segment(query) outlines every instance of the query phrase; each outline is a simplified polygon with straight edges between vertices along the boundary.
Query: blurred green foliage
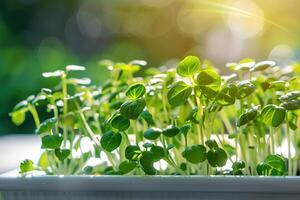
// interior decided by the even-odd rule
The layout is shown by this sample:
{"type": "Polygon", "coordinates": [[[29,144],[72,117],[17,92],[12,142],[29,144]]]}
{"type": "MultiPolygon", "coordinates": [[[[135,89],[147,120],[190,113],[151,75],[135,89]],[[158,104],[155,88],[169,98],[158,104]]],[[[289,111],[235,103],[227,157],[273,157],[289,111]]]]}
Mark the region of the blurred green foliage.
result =
{"type": "Polygon", "coordinates": [[[298,10],[300,3],[296,0],[283,1],[237,0],[185,0],[115,0],[111,1],[103,0],[66,0],[62,1],[44,0],[0,0],[0,134],[17,133],[32,133],[33,122],[29,122],[21,127],[15,127],[10,121],[8,114],[16,103],[42,88],[54,84],[41,78],[42,72],[55,70],[63,67],[68,64],[86,65],[87,69],[86,75],[91,77],[94,83],[104,82],[107,73],[105,69],[98,64],[100,59],[111,59],[117,62],[127,62],[134,59],[143,59],[149,61],[149,66],[172,65],[175,58],[180,58],[187,54],[193,54],[212,60],[221,70],[225,62],[237,60],[243,57],[252,57],[258,60],[265,59],[269,57],[273,60],[286,61],[297,58],[297,50],[299,46],[299,36],[300,29],[298,19],[300,14],[298,10]]]}

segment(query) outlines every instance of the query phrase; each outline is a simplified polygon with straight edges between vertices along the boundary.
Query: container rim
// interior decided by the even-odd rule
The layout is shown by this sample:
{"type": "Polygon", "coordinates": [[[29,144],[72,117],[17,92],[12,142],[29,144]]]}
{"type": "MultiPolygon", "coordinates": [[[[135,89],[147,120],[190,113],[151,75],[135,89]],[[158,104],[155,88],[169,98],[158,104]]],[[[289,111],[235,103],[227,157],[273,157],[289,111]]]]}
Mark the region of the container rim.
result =
{"type": "Polygon", "coordinates": [[[46,176],[14,177],[10,176],[0,175],[0,191],[72,191],[76,192],[81,191],[147,191],[201,192],[243,192],[272,193],[300,193],[300,177],[294,176],[277,177],[243,176],[170,176],[108,176],[106,175],[100,176],[46,176]]]}

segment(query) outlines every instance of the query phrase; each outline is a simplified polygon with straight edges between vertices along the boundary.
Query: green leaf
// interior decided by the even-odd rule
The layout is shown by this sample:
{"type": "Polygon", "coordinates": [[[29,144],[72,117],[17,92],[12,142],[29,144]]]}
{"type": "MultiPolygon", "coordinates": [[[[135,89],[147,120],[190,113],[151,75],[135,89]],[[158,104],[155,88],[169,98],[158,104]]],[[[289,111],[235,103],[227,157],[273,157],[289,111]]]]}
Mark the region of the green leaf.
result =
{"type": "Polygon", "coordinates": [[[254,67],[255,63],[255,61],[254,60],[249,58],[246,58],[242,60],[238,63],[240,64],[235,65],[234,70],[239,71],[248,71],[254,67]]]}
{"type": "Polygon", "coordinates": [[[20,172],[18,173],[23,174],[34,170],[33,161],[28,159],[27,159],[23,161],[22,161],[20,165],[20,172]]]}
{"type": "Polygon", "coordinates": [[[184,81],[179,81],[181,82],[178,82],[174,85],[171,88],[168,92],[167,94],[167,98],[170,105],[174,107],[179,106],[185,103],[190,96],[192,92],[192,87],[191,87],[183,82],[184,81]]]}
{"type": "Polygon", "coordinates": [[[245,162],[243,161],[237,161],[232,164],[232,168],[235,172],[235,170],[244,169],[245,167],[245,162]]]}
{"type": "Polygon", "coordinates": [[[285,159],[282,156],[278,155],[270,155],[266,157],[266,158],[262,163],[258,164],[256,169],[258,174],[260,175],[269,176],[282,176],[286,174],[286,170],[287,168],[285,163],[285,159]]]}
{"type": "Polygon", "coordinates": [[[173,125],[171,125],[167,126],[164,130],[163,128],[163,132],[162,132],[164,136],[169,137],[175,137],[180,131],[180,129],[173,125]]]}
{"type": "Polygon", "coordinates": [[[40,148],[52,149],[56,149],[60,148],[61,145],[63,140],[63,137],[57,134],[55,135],[47,135],[43,137],[42,138],[42,147],[40,148]]]}
{"type": "Polygon", "coordinates": [[[122,139],[122,135],[119,133],[118,132],[116,133],[112,131],[107,131],[109,132],[104,133],[102,137],[101,138],[100,142],[103,149],[109,152],[111,152],[120,146],[122,139]]]}
{"type": "Polygon", "coordinates": [[[244,125],[255,119],[258,113],[258,106],[254,106],[254,107],[246,111],[246,112],[239,116],[239,118],[237,122],[237,126],[239,127],[244,125]]]}
{"type": "Polygon", "coordinates": [[[215,148],[217,149],[212,149],[207,152],[207,159],[209,163],[212,167],[222,167],[226,164],[227,160],[227,156],[226,152],[223,149],[219,148],[215,148]]]}
{"type": "Polygon", "coordinates": [[[196,90],[200,90],[200,92],[208,98],[212,99],[216,97],[218,94],[219,90],[219,86],[213,85],[206,86],[204,85],[197,85],[199,86],[195,86],[196,90]]]}
{"type": "Polygon", "coordinates": [[[184,77],[190,77],[200,72],[201,69],[200,62],[199,58],[195,56],[186,56],[177,66],[177,74],[184,77]]]}
{"type": "Polygon", "coordinates": [[[39,160],[38,164],[40,168],[41,167],[43,170],[47,170],[47,169],[49,165],[48,152],[49,151],[44,151],[40,157],[39,160]]]}
{"type": "Polygon", "coordinates": [[[70,154],[70,150],[68,149],[55,149],[55,154],[57,158],[61,161],[65,160],[70,154]]]}
{"type": "Polygon", "coordinates": [[[279,91],[283,91],[287,89],[289,87],[289,83],[288,82],[279,80],[280,81],[274,81],[270,83],[270,88],[273,88],[279,91]]]}
{"type": "Polygon", "coordinates": [[[180,128],[180,132],[186,137],[187,137],[187,133],[192,129],[192,125],[191,122],[187,122],[180,128]]]}
{"type": "Polygon", "coordinates": [[[277,127],[284,121],[286,114],[286,112],[284,108],[283,107],[272,104],[270,104],[263,108],[262,112],[261,113],[261,121],[266,124],[273,127],[277,127]]]}
{"type": "Polygon", "coordinates": [[[156,174],[156,170],[153,166],[154,160],[154,154],[152,152],[146,151],[144,152],[143,152],[140,158],[140,160],[139,160],[143,171],[147,174],[150,175],[154,175],[156,174]]]}
{"type": "Polygon", "coordinates": [[[154,126],[155,125],[155,121],[153,120],[153,116],[152,115],[148,110],[144,110],[141,114],[141,117],[146,121],[148,126],[154,126]]]}
{"type": "Polygon", "coordinates": [[[291,91],[287,93],[286,94],[281,96],[280,98],[279,96],[279,99],[281,102],[288,101],[298,98],[300,94],[300,91],[296,90],[292,91],[291,91]]]}
{"type": "Polygon", "coordinates": [[[24,123],[26,115],[25,112],[21,111],[16,111],[12,113],[11,116],[12,122],[17,126],[19,126],[24,123]]]}
{"type": "Polygon", "coordinates": [[[235,103],[235,101],[237,94],[238,89],[236,85],[234,84],[228,84],[219,92],[216,98],[216,102],[220,105],[222,106],[226,106],[231,105],[235,103]]]}
{"type": "Polygon", "coordinates": [[[277,64],[273,61],[262,61],[257,63],[249,70],[252,71],[263,71],[270,67],[272,67],[276,65],[277,64]]]}
{"type": "Polygon", "coordinates": [[[126,92],[126,96],[131,99],[137,99],[141,97],[145,94],[146,89],[144,85],[142,84],[138,84],[140,83],[136,84],[131,86],[130,87],[126,92]]]}
{"type": "Polygon", "coordinates": [[[144,109],[146,105],[145,99],[143,98],[138,98],[138,99],[131,101],[127,101],[121,105],[120,110],[121,115],[125,117],[125,118],[132,119],[137,119],[144,109]]]}
{"type": "Polygon", "coordinates": [[[152,146],[150,150],[150,152],[154,153],[153,154],[153,158],[154,162],[156,162],[164,158],[165,156],[165,152],[163,147],[159,146],[152,146]]]}
{"type": "Polygon", "coordinates": [[[254,85],[248,80],[244,80],[246,81],[242,81],[237,84],[238,89],[237,94],[237,99],[242,99],[250,95],[254,92],[256,88],[255,85],[254,85]]]}
{"type": "Polygon", "coordinates": [[[203,145],[194,145],[190,147],[186,147],[184,151],[182,152],[182,156],[189,162],[195,164],[197,164],[205,161],[207,156],[206,149],[203,145]]]}
{"type": "Polygon", "coordinates": [[[293,100],[286,101],[282,103],[281,102],[281,106],[287,110],[296,110],[300,109],[300,100],[296,99],[291,99],[293,100]]]}
{"type": "Polygon", "coordinates": [[[111,122],[112,127],[113,127],[119,130],[120,131],[126,131],[130,126],[130,121],[126,118],[120,115],[119,115],[115,117],[114,117],[112,121],[111,122]]]}
{"type": "Polygon", "coordinates": [[[220,76],[215,70],[211,69],[205,69],[201,71],[197,77],[197,85],[205,86],[209,85],[213,85],[220,86],[221,82],[221,78],[220,76]]]}
{"type": "Polygon", "coordinates": [[[218,148],[218,144],[217,143],[215,140],[208,140],[204,143],[211,149],[214,149],[218,148]]]}
{"type": "Polygon", "coordinates": [[[126,147],[125,152],[125,156],[128,160],[132,160],[134,161],[138,160],[138,159],[142,152],[141,151],[139,146],[135,145],[130,145],[126,147]]]}
{"type": "Polygon", "coordinates": [[[128,161],[127,160],[123,161],[121,164],[120,162],[119,169],[120,170],[122,174],[126,174],[130,172],[136,168],[137,167],[137,163],[133,161],[128,161]]]}
{"type": "Polygon", "coordinates": [[[160,137],[160,136],[162,132],[162,130],[158,128],[151,128],[147,129],[144,133],[144,137],[149,140],[155,140],[160,137]]]}
{"type": "Polygon", "coordinates": [[[56,124],[57,120],[56,118],[51,118],[49,119],[48,119],[41,123],[39,127],[36,131],[37,134],[39,135],[45,133],[50,133],[55,124],[56,124]]]}

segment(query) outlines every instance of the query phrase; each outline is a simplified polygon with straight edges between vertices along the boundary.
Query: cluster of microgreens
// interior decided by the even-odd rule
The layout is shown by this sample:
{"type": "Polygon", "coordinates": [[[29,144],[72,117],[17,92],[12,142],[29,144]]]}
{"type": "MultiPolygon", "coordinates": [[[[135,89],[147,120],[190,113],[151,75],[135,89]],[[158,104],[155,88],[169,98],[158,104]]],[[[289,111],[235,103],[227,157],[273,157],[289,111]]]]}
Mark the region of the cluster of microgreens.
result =
{"type": "Polygon", "coordinates": [[[11,114],[12,120],[17,126],[23,123],[27,112],[31,113],[36,125],[36,134],[40,136],[43,152],[38,163],[34,164],[31,160],[24,160],[20,166],[20,174],[27,174],[38,170],[50,175],[156,175],[296,175],[299,155],[299,140],[297,127],[300,123],[299,113],[300,105],[299,95],[300,79],[297,75],[300,65],[294,64],[281,68],[272,61],[255,62],[251,59],[244,59],[237,63],[228,63],[227,68],[234,72],[227,76],[221,76],[208,60],[201,62],[196,56],[187,56],[177,65],[176,69],[162,70],[151,68],[139,71],[142,77],[134,76],[147,62],[136,60],[127,64],[106,62],[111,75],[108,81],[100,86],[91,85],[90,80],[70,78],[70,72],[86,70],[83,66],[70,65],[63,71],[43,73],[44,78],[56,78],[58,84],[54,90],[44,88],[37,96],[32,96],[16,105],[11,114]],[[40,123],[39,111],[45,107],[52,117],[40,123]],[[83,151],[83,145],[89,145],[89,151],[83,151]],[[97,164],[91,164],[90,160],[98,160],[97,164]],[[83,144],[82,141],[88,138],[90,142],[83,144]]]}

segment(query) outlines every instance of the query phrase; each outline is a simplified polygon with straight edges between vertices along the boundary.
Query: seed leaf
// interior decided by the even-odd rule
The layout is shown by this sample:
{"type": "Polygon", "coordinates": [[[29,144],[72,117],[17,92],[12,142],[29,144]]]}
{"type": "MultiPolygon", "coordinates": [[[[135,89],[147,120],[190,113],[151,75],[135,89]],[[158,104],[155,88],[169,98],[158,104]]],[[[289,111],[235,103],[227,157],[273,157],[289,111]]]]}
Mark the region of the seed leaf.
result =
{"type": "Polygon", "coordinates": [[[121,164],[120,162],[119,169],[120,170],[122,174],[127,174],[133,170],[137,167],[137,163],[133,161],[126,161],[128,160],[123,161],[121,164]]]}
{"type": "Polygon", "coordinates": [[[177,74],[178,74],[183,77],[190,77],[200,72],[201,69],[200,62],[199,58],[195,57],[197,56],[186,56],[177,66],[177,74]]]}
{"type": "Polygon", "coordinates": [[[47,135],[43,137],[42,138],[42,147],[40,148],[52,149],[56,149],[60,148],[61,145],[63,140],[63,137],[57,134],[55,135],[47,135]]]}
{"type": "Polygon", "coordinates": [[[227,156],[226,152],[223,149],[219,148],[215,148],[217,149],[212,149],[207,152],[207,159],[209,163],[212,167],[222,167],[226,164],[227,160],[227,156]]]}
{"type": "Polygon", "coordinates": [[[158,128],[151,128],[147,129],[144,133],[144,137],[149,140],[155,140],[160,137],[160,136],[162,132],[162,130],[158,128]]]}
{"type": "Polygon", "coordinates": [[[140,83],[136,84],[131,86],[130,87],[126,92],[126,96],[131,99],[136,99],[142,97],[145,93],[146,89],[144,85],[142,84],[138,84],[140,83]]]}
{"type": "Polygon", "coordinates": [[[179,106],[185,103],[190,96],[192,92],[192,88],[183,82],[181,81],[179,82],[178,82],[174,85],[171,88],[167,94],[167,98],[170,105],[174,107],[179,106]]]}
{"type": "Polygon", "coordinates": [[[55,154],[57,158],[61,161],[65,160],[70,154],[70,150],[68,149],[55,149],[55,154]]]}
{"type": "Polygon", "coordinates": [[[39,127],[36,131],[37,134],[39,135],[45,133],[50,133],[54,125],[55,125],[57,121],[55,118],[51,118],[49,119],[48,119],[41,123],[39,127]]]}
{"type": "Polygon", "coordinates": [[[284,121],[286,114],[286,112],[284,108],[283,107],[272,104],[270,104],[263,108],[262,112],[261,113],[261,118],[262,122],[273,127],[277,127],[284,121]]]}
{"type": "Polygon", "coordinates": [[[154,175],[156,174],[156,170],[153,166],[154,160],[154,154],[152,152],[146,151],[144,152],[143,152],[140,158],[140,160],[139,160],[143,171],[147,174],[150,175],[154,175]]]}
{"type": "Polygon", "coordinates": [[[157,146],[152,146],[150,150],[150,152],[154,153],[153,154],[153,158],[154,162],[156,162],[164,158],[165,156],[165,152],[163,147],[157,146]]]}
{"type": "Polygon", "coordinates": [[[144,98],[138,98],[138,99],[131,101],[127,101],[121,105],[120,109],[121,115],[128,119],[137,119],[144,109],[146,105],[144,98]]]}
{"type": "Polygon", "coordinates": [[[125,156],[128,160],[132,160],[134,161],[138,160],[138,158],[141,154],[142,153],[140,147],[136,145],[130,145],[126,147],[125,152],[125,156]]]}
{"type": "Polygon", "coordinates": [[[238,88],[237,95],[237,99],[242,99],[250,95],[254,92],[256,88],[255,85],[254,85],[248,80],[243,81],[239,82],[237,86],[238,88]]]}
{"type": "Polygon", "coordinates": [[[296,110],[300,109],[300,100],[298,99],[291,99],[293,100],[286,101],[281,104],[281,106],[287,110],[296,110]]]}
{"type": "Polygon", "coordinates": [[[164,130],[163,128],[163,132],[162,132],[164,136],[169,137],[175,137],[180,131],[180,129],[175,126],[171,125],[167,126],[164,130]]]}
{"type": "Polygon", "coordinates": [[[211,69],[205,69],[201,71],[197,77],[197,85],[207,86],[208,85],[213,85],[220,86],[221,82],[221,78],[220,76],[215,70],[211,69]]]}
{"type": "Polygon", "coordinates": [[[119,115],[114,118],[113,119],[111,122],[112,127],[113,127],[119,130],[120,131],[126,131],[130,126],[130,121],[126,118],[120,115],[119,115]]]}
{"type": "Polygon", "coordinates": [[[239,116],[239,118],[237,122],[237,126],[239,127],[244,125],[255,119],[258,113],[258,106],[254,106],[254,107],[246,111],[246,112],[239,116]]]}
{"type": "Polygon", "coordinates": [[[277,64],[273,61],[262,61],[257,63],[249,70],[252,71],[263,71],[270,67],[272,67],[276,65],[277,64]]]}
{"type": "Polygon", "coordinates": [[[256,169],[258,174],[260,175],[269,176],[282,176],[286,174],[286,167],[285,160],[282,156],[278,155],[270,155],[266,157],[266,158],[263,163],[258,164],[256,169]]]}
{"type": "Polygon", "coordinates": [[[112,131],[107,131],[109,132],[104,133],[102,137],[101,138],[100,142],[103,149],[109,152],[111,152],[120,146],[122,139],[122,135],[119,133],[118,132],[116,133],[112,131]]]}
{"type": "Polygon", "coordinates": [[[194,145],[190,147],[186,147],[184,151],[182,152],[182,156],[189,162],[195,164],[197,164],[205,161],[207,156],[206,149],[203,145],[194,145]]]}

